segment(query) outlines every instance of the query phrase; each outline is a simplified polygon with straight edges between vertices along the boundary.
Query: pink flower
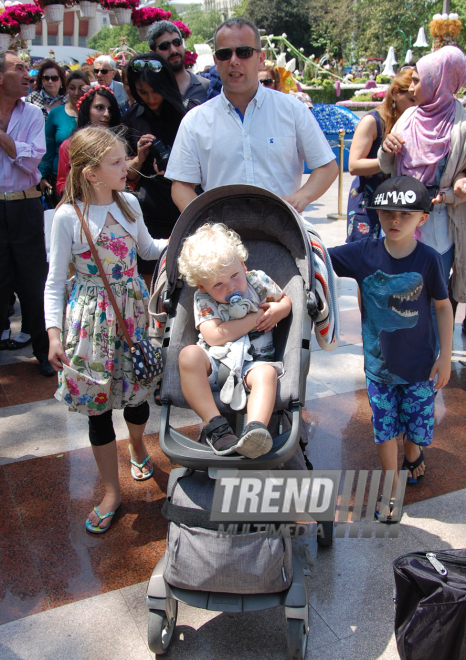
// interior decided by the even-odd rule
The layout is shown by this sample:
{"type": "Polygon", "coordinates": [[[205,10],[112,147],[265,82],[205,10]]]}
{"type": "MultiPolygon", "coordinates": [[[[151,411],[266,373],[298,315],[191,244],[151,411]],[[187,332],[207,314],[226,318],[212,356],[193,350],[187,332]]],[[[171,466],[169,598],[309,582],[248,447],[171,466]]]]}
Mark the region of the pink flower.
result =
{"type": "Polygon", "coordinates": [[[65,378],[66,382],[66,383],[70,393],[73,395],[79,395],[79,389],[77,383],[72,379],[65,378]]]}
{"type": "Polygon", "coordinates": [[[108,307],[108,303],[106,299],[102,300],[103,301],[98,302],[98,305],[99,309],[106,310],[108,307]]]}
{"type": "Polygon", "coordinates": [[[123,240],[119,239],[115,239],[109,242],[108,247],[115,255],[119,257],[124,258],[128,252],[128,248],[123,240]]]}
{"type": "Polygon", "coordinates": [[[85,338],[87,338],[88,334],[86,330],[83,328],[81,328],[80,335],[80,337],[85,338]]]}
{"type": "Polygon", "coordinates": [[[135,381],[134,385],[133,386],[133,391],[135,392],[139,391],[140,387],[138,381],[135,381]]]}
{"type": "Polygon", "coordinates": [[[105,370],[111,373],[114,369],[114,361],[112,360],[107,360],[105,363],[105,370]]]}
{"type": "Polygon", "coordinates": [[[172,21],[175,26],[177,26],[181,33],[183,38],[185,39],[189,37],[191,35],[191,31],[187,25],[180,21],[172,21]]]}
{"type": "Polygon", "coordinates": [[[131,337],[133,336],[134,332],[134,322],[132,318],[128,318],[130,319],[125,319],[125,324],[127,329],[130,336],[131,337]]]}
{"type": "Polygon", "coordinates": [[[90,250],[87,251],[82,253],[81,254],[80,256],[84,259],[90,259],[92,255],[90,250]]]}

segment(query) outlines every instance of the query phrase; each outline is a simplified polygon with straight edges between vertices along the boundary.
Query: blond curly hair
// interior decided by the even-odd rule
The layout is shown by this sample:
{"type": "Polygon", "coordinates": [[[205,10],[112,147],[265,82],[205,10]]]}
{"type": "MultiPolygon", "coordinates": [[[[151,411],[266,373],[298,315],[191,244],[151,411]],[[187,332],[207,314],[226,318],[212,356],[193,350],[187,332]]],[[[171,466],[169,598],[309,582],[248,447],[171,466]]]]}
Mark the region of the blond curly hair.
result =
{"type": "Polygon", "coordinates": [[[238,234],[222,223],[207,222],[192,235],[185,239],[178,261],[179,272],[183,275],[190,286],[196,286],[204,280],[218,276],[224,269],[231,265],[236,256],[241,262],[247,261],[248,253],[238,234]]]}

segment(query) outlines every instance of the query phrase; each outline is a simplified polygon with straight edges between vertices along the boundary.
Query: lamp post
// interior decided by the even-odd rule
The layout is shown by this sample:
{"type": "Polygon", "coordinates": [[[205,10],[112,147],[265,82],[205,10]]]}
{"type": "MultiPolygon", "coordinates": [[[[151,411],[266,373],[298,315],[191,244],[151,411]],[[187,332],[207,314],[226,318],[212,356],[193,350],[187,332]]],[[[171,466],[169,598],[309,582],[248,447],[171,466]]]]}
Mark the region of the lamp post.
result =
{"type": "MultiPolygon", "coordinates": [[[[398,28],[395,30],[394,35],[399,33],[403,41],[403,48],[402,59],[404,62],[408,52],[413,47],[428,47],[428,43],[426,42],[424,29],[422,27],[419,29],[418,36],[415,43],[413,45],[411,35],[408,37],[401,27],[403,21],[409,17],[414,17],[417,21],[421,22],[419,18],[414,12],[409,12],[402,16],[398,24],[398,28]]],[[[449,4],[449,0],[444,0],[444,7],[446,2],[449,4]]]]}

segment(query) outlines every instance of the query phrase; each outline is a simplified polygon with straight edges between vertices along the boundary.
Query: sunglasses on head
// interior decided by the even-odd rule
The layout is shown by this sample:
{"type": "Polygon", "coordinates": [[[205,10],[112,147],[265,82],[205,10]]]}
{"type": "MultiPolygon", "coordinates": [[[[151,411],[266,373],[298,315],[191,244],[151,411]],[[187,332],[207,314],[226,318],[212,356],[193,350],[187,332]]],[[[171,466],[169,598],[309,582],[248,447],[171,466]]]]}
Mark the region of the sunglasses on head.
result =
{"type": "Polygon", "coordinates": [[[50,75],[52,76],[47,75],[43,75],[42,78],[42,80],[47,82],[52,81],[52,82],[56,82],[61,78],[57,75],[50,75]]]}
{"type": "Polygon", "coordinates": [[[179,47],[183,43],[182,39],[178,38],[176,38],[171,41],[167,41],[163,42],[156,47],[157,48],[163,51],[165,51],[169,49],[172,45],[175,47],[179,47]]]}
{"type": "Polygon", "coordinates": [[[261,84],[267,87],[275,85],[274,84],[274,80],[271,78],[268,78],[260,80],[261,84]]]}
{"type": "Polygon", "coordinates": [[[152,71],[156,72],[160,72],[162,68],[162,63],[157,60],[135,60],[131,65],[132,70],[136,72],[140,71],[147,67],[152,71]]]}
{"type": "Polygon", "coordinates": [[[99,69],[95,69],[94,67],[94,74],[97,75],[100,73],[104,75],[106,75],[109,73],[110,69],[105,68],[99,69]]]}
{"type": "Polygon", "coordinates": [[[214,52],[217,60],[222,61],[226,61],[230,60],[234,51],[237,57],[241,59],[250,59],[253,55],[254,51],[260,52],[260,49],[247,46],[240,46],[235,49],[227,48],[222,48],[214,52]]]}

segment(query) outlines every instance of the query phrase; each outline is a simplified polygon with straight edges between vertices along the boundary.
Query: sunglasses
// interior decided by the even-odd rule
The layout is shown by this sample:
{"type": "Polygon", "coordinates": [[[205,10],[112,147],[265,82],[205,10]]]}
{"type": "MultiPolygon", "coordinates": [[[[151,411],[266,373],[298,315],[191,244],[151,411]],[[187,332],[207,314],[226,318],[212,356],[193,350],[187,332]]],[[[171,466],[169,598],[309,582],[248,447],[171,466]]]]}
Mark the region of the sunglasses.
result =
{"type": "Polygon", "coordinates": [[[94,69],[94,74],[97,75],[100,73],[104,75],[106,75],[109,73],[110,69],[104,68],[100,69],[94,69]]]}
{"type": "Polygon", "coordinates": [[[47,82],[52,81],[52,82],[56,82],[61,79],[60,78],[58,75],[50,75],[52,76],[47,75],[43,75],[42,78],[42,80],[47,82]]]}
{"type": "Polygon", "coordinates": [[[175,47],[179,47],[183,43],[182,39],[178,38],[176,38],[171,41],[167,41],[163,42],[156,47],[156,48],[161,50],[164,51],[168,50],[172,45],[175,47]]]}
{"type": "Polygon", "coordinates": [[[268,78],[260,80],[261,84],[267,87],[270,87],[274,85],[274,80],[271,78],[268,78]]]}
{"type": "Polygon", "coordinates": [[[254,51],[260,52],[260,49],[255,48],[247,46],[240,46],[235,49],[227,48],[222,48],[216,51],[215,55],[218,61],[226,61],[230,60],[234,51],[239,59],[250,59],[253,55],[254,51]]]}
{"type": "Polygon", "coordinates": [[[153,71],[157,73],[161,71],[163,65],[157,60],[135,60],[131,65],[132,70],[136,72],[141,71],[146,67],[153,71]]]}

